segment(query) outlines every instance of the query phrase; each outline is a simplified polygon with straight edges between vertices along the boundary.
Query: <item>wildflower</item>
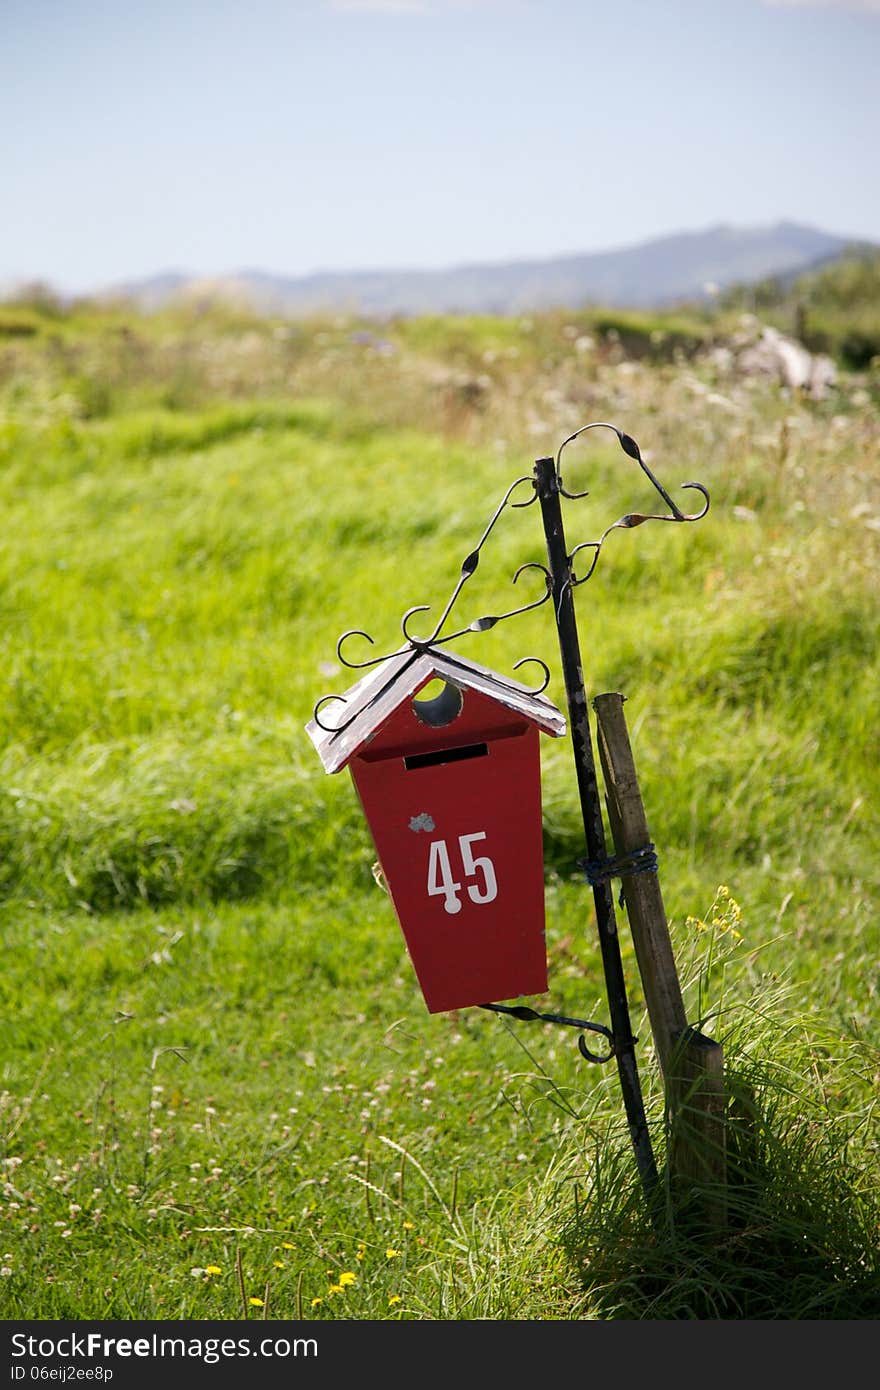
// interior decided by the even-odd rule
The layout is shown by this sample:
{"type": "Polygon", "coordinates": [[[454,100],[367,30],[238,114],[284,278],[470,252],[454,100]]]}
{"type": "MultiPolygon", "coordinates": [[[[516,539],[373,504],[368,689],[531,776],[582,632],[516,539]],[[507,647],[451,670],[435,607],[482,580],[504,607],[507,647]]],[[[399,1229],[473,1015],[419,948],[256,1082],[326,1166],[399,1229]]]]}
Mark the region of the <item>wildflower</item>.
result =
{"type": "Polygon", "coordinates": [[[398,1250],[391,1247],[387,1247],[385,1253],[388,1260],[394,1259],[399,1257],[401,1252],[398,1250]]]}
{"type": "Polygon", "coordinates": [[[331,1283],[328,1291],[331,1295],[344,1292],[344,1285],[337,1283],[331,1283]]]}
{"type": "Polygon", "coordinates": [[[344,1271],[339,1275],[338,1282],[342,1287],[350,1286],[357,1282],[355,1273],[348,1271],[344,1271]]]}
{"type": "Polygon", "coordinates": [[[260,1307],[264,1306],[264,1302],[260,1297],[251,1296],[248,1301],[251,1306],[255,1306],[260,1307]]]}
{"type": "Polygon", "coordinates": [[[284,1269],[285,1265],[283,1261],[275,1260],[273,1262],[273,1266],[278,1269],[284,1269]]]}
{"type": "Polygon", "coordinates": [[[0,1277],[10,1277],[13,1272],[12,1268],[6,1265],[0,1267],[0,1277]]]}
{"type": "Polygon", "coordinates": [[[310,1306],[314,1308],[322,1304],[323,1300],[321,1297],[316,1297],[311,1300],[310,1306]]]}
{"type": "Polygon", "coordinates": [[[356,1259],[362,1262],[365,1257],[365,1246],[361,1244],[358,1248],[356,1252],[356,1259]]]}
{"type": "Polygon", "coordinates": [[[204,1272],[209,1275],[217,1275],[222,1273],[222,1268],[216,1265],[210,1265],[205,1267],[204,1272]]]}
{"type": "Polygon", "coordinates": [[[388,1302],[389,1306],[391,1306],[400,1303],[402,1300],[400,1295],[395,1294],[391,1294],[388,1298],[388,1302]]]}
{"type": "Polygon", "coordinates": [[[414,1229],[414,1223],[408,1219],[403,1222],[403,1228],[406,1230],[410,1230],[414,1229]]]}
{"type": "Polygon", "coordinates": [[[288,1242],[282,1242],[282,1248],[285,1249],[292,1250],[296,1247],[292,1243],[288,1242]]]}

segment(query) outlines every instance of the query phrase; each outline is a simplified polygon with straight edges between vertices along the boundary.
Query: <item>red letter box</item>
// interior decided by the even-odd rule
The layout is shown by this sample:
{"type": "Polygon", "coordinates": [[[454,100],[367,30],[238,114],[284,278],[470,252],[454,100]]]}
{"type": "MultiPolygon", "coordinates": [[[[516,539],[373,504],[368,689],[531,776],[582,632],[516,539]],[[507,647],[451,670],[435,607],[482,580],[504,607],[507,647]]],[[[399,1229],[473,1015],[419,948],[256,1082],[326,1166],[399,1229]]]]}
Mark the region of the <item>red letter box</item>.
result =
{"type": "Polygon", "coordinates": [[[433,1013],[543,992],[547,989],[539,730],[557,737],[565,732],[564,716],[548,699],[484,668],[434,650],[410,649],[390,657],[345,693],[334,732],[313,721],[306,727],[328,773],[349,766],[378,853],[378,857],[428,1010],[433,1013]]]}

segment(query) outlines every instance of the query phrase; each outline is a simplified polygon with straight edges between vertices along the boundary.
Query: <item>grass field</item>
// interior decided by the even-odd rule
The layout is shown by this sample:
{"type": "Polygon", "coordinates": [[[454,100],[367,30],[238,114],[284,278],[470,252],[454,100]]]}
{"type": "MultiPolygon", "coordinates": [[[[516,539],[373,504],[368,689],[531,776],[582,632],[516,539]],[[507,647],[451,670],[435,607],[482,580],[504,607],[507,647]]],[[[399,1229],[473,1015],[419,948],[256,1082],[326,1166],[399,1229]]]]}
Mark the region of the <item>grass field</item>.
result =
{"type": "MultiPolygon", "coordinates": [[[[880,540],[880,377],[843,370],[826,400],[794,398],[773,383],[726,374],[707,350],[723,324],[655,325],[648,355],[635,354],[587,314],[518,319],[286,325],[219,310],[141,318],[127,310],[15,305],[0,313],[0,633],[2,1006],[0,1316],[9,1319],[384,1319],[845,1318],[875,1316],[879,1300],[877,1054],[880,540]],[[347,773],[326,777],[304,729],[317,699],[355,680],[335,659],[340,632],[362,627],[390,652],[407,607],[443,604],[506,487],[589,419],[610,420],[638,440],[652,469],[687,510],[692,478],[710,489],[712,508],[700,523],[613,532],[577,602],[588,692],[622,691],[690,1019],[723,1042],[734,1089],[752,1097],[729,1235],[710,1246],[645,1216],[614,1071],[581,1060],[573,1031],[470,1011],[428,1016],[391,909],[370,870],[376,856],[347,773]]],[[[542,746],[549,990],[534,1007],[608,1022],[590,893],[577,871],[583,837],[568,738],[542,746]]],[[[569,543],[593,541],[624,511],[656,509],[650,487],[602,431],[566,450],[567,487],[591,496],[565,505],[569,543]]],[[[508,581],[521,563],[546,558],[537,507],[504,513],[461,600],[461,622],[523,602],[508,581]]],[[[551,666],[550,697],[564,707],[553,618],[547,606],[460,643],[461,654],[503,672],[533,653],[551,666]]],[[[662,1166],[664,1102],[624,913],[620,940],[653,1139],[662,1166]]]]}

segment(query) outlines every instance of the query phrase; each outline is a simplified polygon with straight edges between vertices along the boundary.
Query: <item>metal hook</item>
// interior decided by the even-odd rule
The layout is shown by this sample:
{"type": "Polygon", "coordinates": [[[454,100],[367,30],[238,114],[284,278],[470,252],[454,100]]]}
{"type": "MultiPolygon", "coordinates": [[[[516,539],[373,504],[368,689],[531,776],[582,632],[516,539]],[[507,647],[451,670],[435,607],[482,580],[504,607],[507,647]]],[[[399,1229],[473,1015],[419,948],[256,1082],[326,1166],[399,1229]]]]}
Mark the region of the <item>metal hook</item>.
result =
{"type": "Polygon", "coordinates": [[[609,429],[616,435],[624,453],[636,462],[670,509],[671,515],[631,513],[619,520],[615,526],[632,527],[651,519],[681,522],[698,520],[707,514],[710,503],[709,493],[701,483],[692,481],[681,484],[682,489],[694,489],[700,492],[706,501],[700,513],[686,515],[675,503],[667,491],[645,462],[636,441],[613,424],[599,421],[590,423],[576,430],[562,442],[556,456],[557,483],[560,494],[573,501],[586,496],[589,492],[570,493],[564,488],[561,472],[561,456],[565,447],[586,431],[598,428],[609,429]]]}
{"type": "Polygon", "coordinates": [[[343,633],[338,640],[336,647],[337,659],[345,666],[351,669],[361,669],[378,663],[386,658],[381,657],[372,659],[365,662],[354,662],[347,659],[342,652],[343,643],[349,638],[356,635],[364,637],[370,645],[374,645],[374,639],[364,630],[352,629],[343,633]]]}
{"type": "Polygon", "coordinates": [[[343,704],[348,704],[347,699],[343,696],[333,694],[329,694],[318,700],[314,707],[313,714],[314,721],[322,731],[333,734],[340,732],[347,725],[329,726],[322,722],[319,716],[319,712],[324,705],[332,701],[337,701],[343,704]]]}
{"type": "Polygon", "coordinates": [[[609,1030],[601,1029],[597,1031],[605,1032],[610,1041],[610,1047],[607,1055],[599,1055],[592,1052],[587,1046],[583,1034],[578,1037],[578,1048],[582,1056],[587,1060],[595,1063],[602,1064],[606,1063],[612,1059],[615,1055],[614,1039],[609,1030]]]}
{"type": "Polygon", "coordinates": [[[481,1004],[481,1008],[509,1015],[521,1020],[532,1020],[560,1024],[599,1033],[609,1040],[609,1050],[606,1056],[592,1053],[587,1047],[582,1035],[578,1040],[578,1046],[582,1056],[595,1063],[603,1064],[611,1060],[615,1053],[615,1043],[611,1030],[603,1025],[562,1015],[539,1013],[528,1006],[520,1005],[512,1006],[496,1004],[481,1004]]]}
{"type": "Polygon", "coordinates": [[[439,640],[438,646],[470,631],[488,631],[499,622],[526,612],[541,606],[552,595],[552,579],[548,569],[537,562],[526,562],[517,569],[510,582],[515,584],[522,573],[529,569],[539,569],[545,577],[545,590],[542,596],[538,599],[497,615],[486,615],[475,620],[466,627],[439,640]]]}
{"type": "MultiPolygon", "coordinates": [[[[442,622],[438,627],[432,637],[425,639],[416,638],[407,629],[407,620],[414,614],[421,611],[428,611],[429,605],[419,605],[408,610],[402,621],[402,631],[410,644],[417,647],[442,646],[470,632],[482,632],[490,630],[498,623],[541,606],[552,595],[552,580],[548,568],[537,562],[526,562],[518,568],[512,578],[512,583],[516,583],[523,572],[530,569],[540,570],[544,576],[545,582],[544,594],[538,599],[497,615],[484,615],[474,620],[468,625],[441,637],[437,636],[442,622]]],[[[531,505],[529,503],[512,505],[531,505]]]]}
{"type": "Polygon", "coordinates": [[[404,614],[401,621],[401,628],[403,635],[410,644],[415,647],[420,648],[427,646],[432,642],[433,638],[418,638],[413,636],[407,629],[407,621],[416,613],[430,611],[430,605],[419,605],[409,608],[404,614]]]}
{"type": "Polygon", "coordinates": [[[526,664],[537,664],[541,666],[544,672],[544,679],[541,685],[530,690],[531,695],[539,695],[546,689],[550,681],[551,675],[549,667],[541,658],[531,656],[522,658],[515,663],[513,667],[514,671],[526,664]]]}
{"type": "Polygon", "coordinates": [[[587,581],[592,575],[598,561],[602,541],[581,543],[574,548],[568,558],[571,576],[570,582],[572,588],[587,581]],[[594,550],[594,555],[587,573],[580,578],[575,577],[573,566],[574,557],[580,551],[589,548],[594,550]]]}

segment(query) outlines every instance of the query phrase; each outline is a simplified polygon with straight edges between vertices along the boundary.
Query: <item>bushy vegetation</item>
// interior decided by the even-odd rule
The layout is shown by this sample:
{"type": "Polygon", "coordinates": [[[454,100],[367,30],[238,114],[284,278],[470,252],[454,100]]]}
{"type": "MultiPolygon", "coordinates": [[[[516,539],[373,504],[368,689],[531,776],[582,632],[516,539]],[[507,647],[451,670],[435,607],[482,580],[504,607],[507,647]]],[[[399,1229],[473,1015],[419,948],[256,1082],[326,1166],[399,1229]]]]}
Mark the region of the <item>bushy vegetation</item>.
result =
{"type": "MultiPolygon", "coordinates": [[[[6,1318],[508,1318],[867,1317],[877,1294],[876,1001],[880,481],[876,374],[847,371],[819,402],[718,365],[725,324],[584,312],[519,319],[280,322],[213,305],[139,316],[125,306],[61,305],[37,293],[0,311],[0,495],[3,504],[0,831],[0,908],[4,937],[0,1305],[6,1318]],[[375,854],[347,774],[327,778],[303,729],[317,699],[354,681],[336,660],[336,637],[366,627],[382,651],[398,645],[400,614],[417,602],[441,606],[507,485],[589,419],[611,420],[634,437],[672,496],[691,478],[709,487],[713,507],[700,523],[613,532],[577,601],[588,690],[622,690],[691,1020],[724,1042],[735,1109],[730,1232],[719,1244],[645,1209],[623,1125],[616,1076],[581,1060],[569,1030],[471,1011],[428,1016],[389,905],[370,871],[375,854]]],[[[535,1006],[603,1022],[608,1018],[589,893],[576,868],[584,843],[568,739],[543,746],[549,995],[535,1006]]],[[[624,511],[656,509],[660,500],[611,438],[594,433],[565,451],[567,488],[591,494],[565,506],[570,544],[594,540],[624,511]]],[[[510,576],[545,551],[536,509],[505,512],[462,599],[462,620],[511,606],[510,576]]],[[[525,654],[542,655],[554,672],[548,694],[565,704],[547,607],[461,643],[462,653],[505,672],[525,654]]],[[[654,1144],[663,1168],[663,1097],[624,913],[621,940],[654,1144]]]]}
{"type": "Polygon", "coordinates": [[[769,279],[754,286],[738,288],[725,295],[722,302],[726,310],[749,308],[756,310],[763,319],[796,336],[813,352],[830,354],[850,370],[865,370],[880,358],[880,253],[874,248],[854,248],[852,252],[820,268],[791,280],[769,279]]]}

